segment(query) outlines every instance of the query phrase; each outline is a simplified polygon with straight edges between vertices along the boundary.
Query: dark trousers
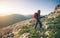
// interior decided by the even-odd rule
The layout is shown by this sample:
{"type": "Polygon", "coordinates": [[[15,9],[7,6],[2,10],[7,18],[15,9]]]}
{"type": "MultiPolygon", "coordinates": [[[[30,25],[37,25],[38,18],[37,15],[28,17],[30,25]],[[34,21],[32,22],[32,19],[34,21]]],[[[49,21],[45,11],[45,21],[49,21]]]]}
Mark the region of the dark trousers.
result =
{"type": "Polygon", "coordinates": [[[39,24],[40,28],[42,28],[42,24],[40,20],[36,20],[35,30],[38,24],[39,24]]]}

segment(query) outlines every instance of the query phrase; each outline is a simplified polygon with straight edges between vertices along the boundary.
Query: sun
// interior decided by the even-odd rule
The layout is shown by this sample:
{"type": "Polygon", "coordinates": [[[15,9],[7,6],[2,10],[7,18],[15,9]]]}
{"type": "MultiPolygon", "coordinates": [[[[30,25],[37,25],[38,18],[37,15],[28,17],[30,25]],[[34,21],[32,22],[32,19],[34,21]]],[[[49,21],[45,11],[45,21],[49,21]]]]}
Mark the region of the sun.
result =
{"type": "Polygon", "coordinates": [[[0,15],[5,15],[4,12],[5,14],[6,10],[5,8],[0,6],[0,15]]]}

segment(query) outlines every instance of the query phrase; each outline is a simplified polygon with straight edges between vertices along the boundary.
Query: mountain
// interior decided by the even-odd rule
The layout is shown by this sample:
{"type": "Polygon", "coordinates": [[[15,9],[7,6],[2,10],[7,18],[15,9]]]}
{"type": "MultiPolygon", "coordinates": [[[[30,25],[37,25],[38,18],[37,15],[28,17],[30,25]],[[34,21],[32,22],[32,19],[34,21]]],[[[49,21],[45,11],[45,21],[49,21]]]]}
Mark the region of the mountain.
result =
{"type": "MultiPolygon", "coordinates": [[[[43,16],[43,18],[41,18],[41,22],[42,22],[43,26],[42,30],[39,27],[38,25],[36,30],[34,29],[35,21],[33,18],[27,20],[24,20],[25,21],[18,22],[12,25],[9,25],[10,26],[4,27],[4,28],[0,29],[0,37],[3,37],[3,38],[60,38],[60,12],[59,12],[60,10],[58,11],[58,9],[60,9],[59,7],[57,10],[54,9],[54,11],[50,13],[49,15],[43,16]],[[57,11],[57,12],[56,11],[57,11]]],[[[60,6],[59,6],[60,7],[60,6]]]]}
{"type": "Polygon", "coordinates": [[[48,18],[54,18],[58,16],[59,14],[60,16],[60,4],[58,4],[55,8],[53,12],[51,12],[48,16],[48,18]]]}
{"type": "Polygon", "coordinates": [[[28,15],[25,17],[29,18],[33,18],[33,15],[28,15]]]}
{"type": "Polygon", "coordinates": [[[32,18],[28,16],[28,17],[22,15],[16,14],[11,14],[13,15],[1,16],[0,17],[0,28],[10,25],[11,25],[20,21],[27,20],[25,19],[29,19],[32,18]]]}

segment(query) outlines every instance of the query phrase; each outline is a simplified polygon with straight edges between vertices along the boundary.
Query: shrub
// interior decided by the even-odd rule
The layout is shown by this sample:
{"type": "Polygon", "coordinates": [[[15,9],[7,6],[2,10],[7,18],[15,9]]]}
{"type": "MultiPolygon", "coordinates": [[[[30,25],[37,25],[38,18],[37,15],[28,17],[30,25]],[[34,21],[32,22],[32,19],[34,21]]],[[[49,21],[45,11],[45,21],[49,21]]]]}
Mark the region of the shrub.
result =
{"type": "Polygon", "coordinates": [[[21,35],[23,34],[30,31],[29,27],[27,26],[22,26],[21,30],[17,33],[21,35]]]}

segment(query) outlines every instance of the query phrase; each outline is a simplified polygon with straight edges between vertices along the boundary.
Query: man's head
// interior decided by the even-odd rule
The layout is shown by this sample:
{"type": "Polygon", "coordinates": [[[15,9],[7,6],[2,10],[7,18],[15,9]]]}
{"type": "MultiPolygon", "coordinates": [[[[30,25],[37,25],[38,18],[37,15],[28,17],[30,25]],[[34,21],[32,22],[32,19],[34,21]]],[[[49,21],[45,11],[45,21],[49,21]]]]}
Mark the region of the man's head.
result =
{"type": "Polygon", "coordinates": [[[38,10],[38,14],[39,13],[42,11],[38,10]]]}

